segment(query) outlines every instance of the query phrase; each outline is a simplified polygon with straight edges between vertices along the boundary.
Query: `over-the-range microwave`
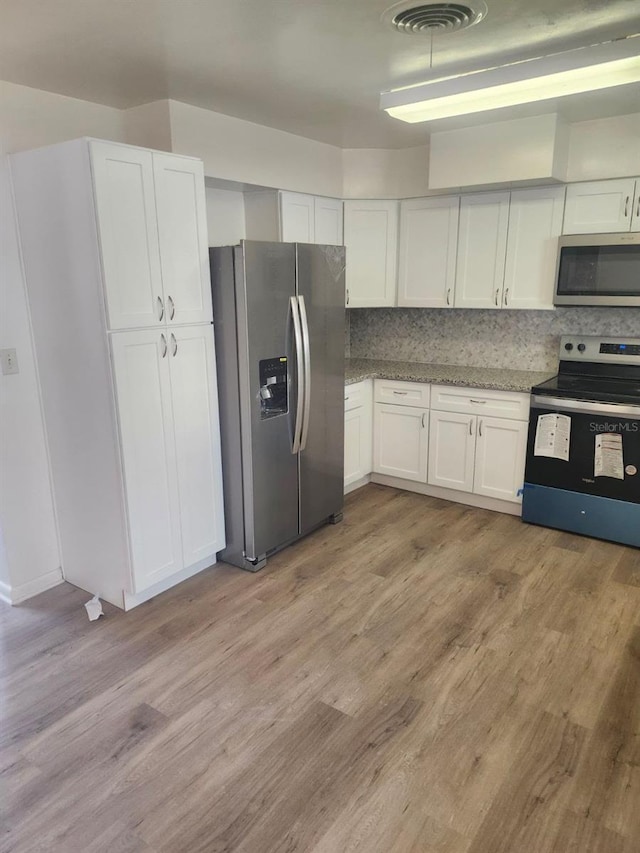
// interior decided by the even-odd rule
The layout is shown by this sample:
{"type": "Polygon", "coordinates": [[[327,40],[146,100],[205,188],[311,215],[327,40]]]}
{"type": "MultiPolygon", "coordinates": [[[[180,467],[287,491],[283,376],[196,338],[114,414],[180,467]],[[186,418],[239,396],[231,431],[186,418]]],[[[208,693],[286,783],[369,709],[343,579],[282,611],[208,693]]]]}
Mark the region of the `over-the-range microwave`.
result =
{"type": "Polygon", "coordinates": [[[561,237],[559,241],[554,304],[561,306],[572,305],[611,306],[627,307],[640,305],[640,232],[576,235],[561,237]]]}

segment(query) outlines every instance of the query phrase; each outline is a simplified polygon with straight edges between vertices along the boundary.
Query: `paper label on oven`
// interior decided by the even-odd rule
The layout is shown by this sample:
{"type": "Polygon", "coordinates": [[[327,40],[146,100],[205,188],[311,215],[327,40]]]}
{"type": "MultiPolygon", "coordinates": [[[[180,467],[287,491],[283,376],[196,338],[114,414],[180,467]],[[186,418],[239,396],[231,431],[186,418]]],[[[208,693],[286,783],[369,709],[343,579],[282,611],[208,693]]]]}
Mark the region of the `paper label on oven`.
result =
{"type": "Polygon", "coordinates": [[[540,456],[568,461],[570,442],[571,419],[568,415],[552,414],[538,415],[534,448],[534,456],[540,456]]]}
{"type": "Polygon", "coordinates": [[[600,434],[596,436],[595,443],[594,477],[608,477],[623,480],[624,476],[623,447],[621,434],[600,434]]]}

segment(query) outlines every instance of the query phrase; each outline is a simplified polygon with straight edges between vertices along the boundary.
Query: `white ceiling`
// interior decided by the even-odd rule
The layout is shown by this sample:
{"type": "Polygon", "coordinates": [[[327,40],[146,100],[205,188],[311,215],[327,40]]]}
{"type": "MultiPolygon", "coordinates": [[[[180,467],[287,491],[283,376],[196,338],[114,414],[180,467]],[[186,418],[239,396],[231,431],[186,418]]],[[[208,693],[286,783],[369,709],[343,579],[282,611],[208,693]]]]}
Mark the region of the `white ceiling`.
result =
{"type": "MultiPolygon", "coordinates": [[[[380,21],[383,13],[395,0],[0,0],[0,79],[121,108],[168,97],[343,147],[406,147],[423,143],[431,126],[404,124],[381,113],[378,104],[380,91],[419,81],[429,73],[430,37],[401,35],[380,21]]],[[[433,37],[433,70],[444,74],[542,54],[640,32],[640,0],[487,0],[487,19],[467,30],[433,37]]],[[[640,85],[592,96],[582,96],[513,112],[508,115],[559,110],[572,121],[634,112],[640,109],[640,85]]],[[[438,122],[437,129],[473,123],[474,119],[438,122]]],[[[485,113],[478,119],[483,122],[495,117],[485,113]]]]}

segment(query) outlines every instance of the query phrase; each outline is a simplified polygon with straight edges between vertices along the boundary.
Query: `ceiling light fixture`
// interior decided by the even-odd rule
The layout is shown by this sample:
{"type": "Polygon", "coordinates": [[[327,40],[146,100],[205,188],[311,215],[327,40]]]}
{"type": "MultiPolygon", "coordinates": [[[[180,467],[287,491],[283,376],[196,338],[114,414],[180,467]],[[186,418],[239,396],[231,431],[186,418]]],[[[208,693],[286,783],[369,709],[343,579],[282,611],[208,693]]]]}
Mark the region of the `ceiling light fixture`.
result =
{"type": "Polygon", "coordinates": [[[422,122],[497,109],[640,82],[640,37],[636,35],[626,38],[496,67],[452,76],[434,78],[423,83],[382,93],[379,106],[391,116],[410,123],[422,122]]]}

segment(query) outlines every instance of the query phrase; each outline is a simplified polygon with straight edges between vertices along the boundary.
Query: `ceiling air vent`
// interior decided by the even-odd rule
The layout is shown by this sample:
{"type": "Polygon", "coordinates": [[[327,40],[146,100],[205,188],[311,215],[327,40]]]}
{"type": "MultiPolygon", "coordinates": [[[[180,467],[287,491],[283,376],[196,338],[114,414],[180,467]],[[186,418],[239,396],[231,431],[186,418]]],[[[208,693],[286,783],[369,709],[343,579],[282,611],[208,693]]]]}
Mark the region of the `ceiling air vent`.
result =
{"type": "Polygon", "coordinates": [[[389,21],[394,28],[404,34],[442,34],[461,30],[480,22],[486,15],[488,6],[483,2],[474,2],[472,6],[465,3],[427,3],[403,2],[393,6],[384,13],[383,20],[389,21]]]}

